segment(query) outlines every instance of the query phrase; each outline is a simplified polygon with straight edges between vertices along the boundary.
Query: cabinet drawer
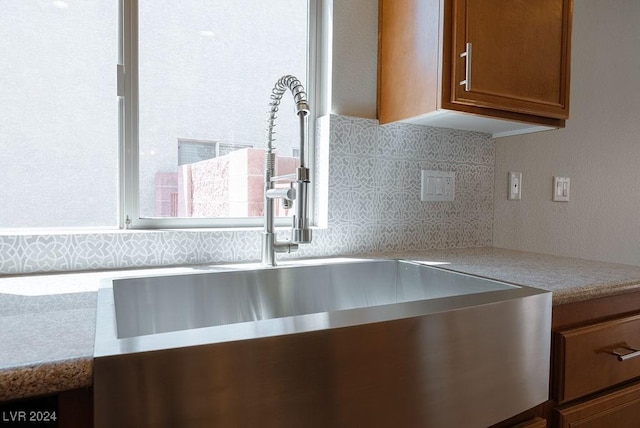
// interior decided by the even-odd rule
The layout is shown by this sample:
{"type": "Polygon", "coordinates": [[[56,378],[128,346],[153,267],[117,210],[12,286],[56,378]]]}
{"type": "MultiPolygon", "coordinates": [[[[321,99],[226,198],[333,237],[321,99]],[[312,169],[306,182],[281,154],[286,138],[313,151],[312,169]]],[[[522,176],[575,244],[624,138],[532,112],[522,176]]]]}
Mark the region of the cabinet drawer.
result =
{"type": "Polygon", "coordinates": [[[546,428],[547,426],[547,421],[541,418],[535,418],[533,419],[514,426],[511,428],[546,428]]]}
{"type": "Polygon", "coordinates": [[[635,384],[624,388],[590,400],[573,405],[563,409],[556,410],[556,427],[561,428],[599,428],[603,427],[620,428],[637,428],[640,417],[640,384],[635,384]]]}
{"type": "Polygon", "coordinates": [[[636,377],[640,376],[640,352],[634,352],[640,349],[640,315],[635,315],[573,329],[558,332],[556,344],[558,348],[557,377],[555,384],[556,399],[560,403],[568,401],[636,377]]]}

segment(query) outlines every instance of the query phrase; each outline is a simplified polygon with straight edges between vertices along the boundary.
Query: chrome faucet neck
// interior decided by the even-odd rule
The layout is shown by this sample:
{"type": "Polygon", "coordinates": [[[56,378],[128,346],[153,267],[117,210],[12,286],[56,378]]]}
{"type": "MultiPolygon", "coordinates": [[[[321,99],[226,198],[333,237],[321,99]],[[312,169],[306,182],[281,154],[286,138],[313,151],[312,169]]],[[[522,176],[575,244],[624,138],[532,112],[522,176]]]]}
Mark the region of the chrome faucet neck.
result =
{"type": "Polygon", "coordinates": [[[305,155],[307,147],[307,118],[309,110],[303,85],[294,76],[286,75],[279,79],[274,86],[270,97],[267,133],[267,145],[265,153],[264,194],[264,231],[262,237],[262,264],[270,266],[276,266],[275,253],[282,252],[292,253],[298,249],[298,244],[312,242],[312,232],[309,225],[308,212],[308,186],[310,182],[310,175],[305,163],[305,155]],[[281,99],[288,88],[292,93],[300,123],[300,165],[297,169],[295,175],[279,177],[275,175],[276,155],[274,151],[274,128],[281,99]],[[295,200],[296,210],[293,220],[291,241],[278,242],[275,235],[275,226],[274,199],[282,199],[289,206],[295,200]],[[274,182],[288,179],[292,181],[295,187],[285,192],[274,189],[274,182]]]}

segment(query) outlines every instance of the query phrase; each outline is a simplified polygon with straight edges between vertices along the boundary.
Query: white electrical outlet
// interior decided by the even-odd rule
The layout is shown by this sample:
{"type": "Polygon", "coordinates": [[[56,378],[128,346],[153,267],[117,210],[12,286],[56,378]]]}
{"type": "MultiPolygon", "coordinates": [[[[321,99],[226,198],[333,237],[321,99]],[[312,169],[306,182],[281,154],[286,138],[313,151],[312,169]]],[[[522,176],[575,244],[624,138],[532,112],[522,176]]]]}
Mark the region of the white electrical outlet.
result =
{"type": "Polygon", "coordinates": [[[570,199],[570,178],[562,177],[553,177],[553,201],[560,202],[568,202],[570,199]]]}
{"type": "Polygon", "coordinates": [[[522,174],[518,172],[509,172],[508,175],[509,179],[508,200],[520,200],[521,198],[522,174]]]}
{"type": "Polygon", "coordinates": [[[421,201],[453,201],[455,197],[455,172],[427,170],[421,170],[421,201]]]}

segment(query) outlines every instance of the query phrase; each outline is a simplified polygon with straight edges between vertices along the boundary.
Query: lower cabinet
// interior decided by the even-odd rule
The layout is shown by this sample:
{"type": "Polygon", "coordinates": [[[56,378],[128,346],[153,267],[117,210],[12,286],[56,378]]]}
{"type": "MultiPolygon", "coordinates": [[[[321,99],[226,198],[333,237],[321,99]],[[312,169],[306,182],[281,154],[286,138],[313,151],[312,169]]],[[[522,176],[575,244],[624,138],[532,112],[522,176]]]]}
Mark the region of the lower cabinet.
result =
{"type": "Polygon", "coordinates": [[[639,382],[598,397],[571,405],[565,408],[556,409],[556,420],[558,428],[637,428],[640,424],[640,382],[639,382]]]}
{"type": "Polygon", "coordinates": [[[53,395],[14,400],[0,403],[0,427],[63,428],[91,428],[93,424],[93,397],[92,388],[82,388],[74,390],[66,391],[53,395]]]}
{"type": "Polygon", "coordinates": [[[552,409],[546,415],[550,428],[640,428],[640,291],[632,293],[564,304],[553,307],[552,320],[553,333],[551,391],[552,409]]]}
{"type": "Polygon", "coordinates": [[[89,428],[93,427],[93,388],[84,388],[58,393],[58,411],[59,413],[58,428],[89,428]]]}
{"type": "Polygon", "coordinates": [[[539,418],[535,418],[528,421],[513,426],[512,428],[547,428],[547,422],[545,419],[539,418]]]}

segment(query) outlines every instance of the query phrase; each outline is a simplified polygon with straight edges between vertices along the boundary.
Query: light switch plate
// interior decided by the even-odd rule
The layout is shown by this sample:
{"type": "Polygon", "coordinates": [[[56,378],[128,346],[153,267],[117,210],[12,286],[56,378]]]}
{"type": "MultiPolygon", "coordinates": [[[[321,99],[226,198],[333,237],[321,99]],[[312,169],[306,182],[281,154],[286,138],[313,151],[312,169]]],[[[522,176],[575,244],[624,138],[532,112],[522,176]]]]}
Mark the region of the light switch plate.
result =
{"type": "Polygon", "coordinates": [[[553,177],[553,201],[560,202],[568,202],[570,199],[570,178],[562,177],[553,177]]]}
{"type": "Polygon", "coordinates": [[[509,178],[508,200],[520,200],[521,196],[522,174],[518,172],[509,172],[508,175],[509,178]]]}
{"type": "Polygon", "coordinates": [[[455,172],[447,171],[421,170],[421,201],[453,201],[455,197],[455,172]]]}

